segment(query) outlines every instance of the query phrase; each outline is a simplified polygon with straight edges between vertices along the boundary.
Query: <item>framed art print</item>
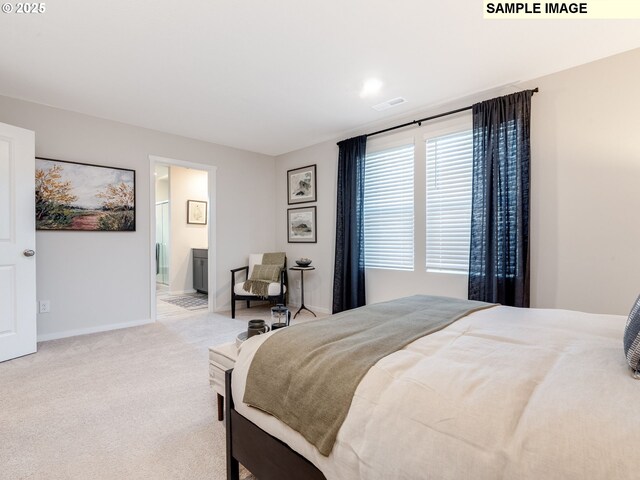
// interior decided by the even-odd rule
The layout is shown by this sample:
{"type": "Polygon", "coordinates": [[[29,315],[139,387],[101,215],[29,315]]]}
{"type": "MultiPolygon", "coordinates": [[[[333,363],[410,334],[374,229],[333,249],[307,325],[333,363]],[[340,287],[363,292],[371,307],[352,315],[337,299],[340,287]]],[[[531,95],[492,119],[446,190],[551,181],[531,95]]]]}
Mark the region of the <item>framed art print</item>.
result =
{"type": "Polygon", "coordinates": [[[36,157],[35,186],[36,230],[100,231],[135,231],[135,170],[125,169],[36,157]]]}
{"type": "Polygon", "coordinates": [[[287,171],[287,182],[288,204],[295,204],[313,202],[317,201],[317,193],[316,164],[287,171]]]}
{"type": "Polygon", "coordinates": [[[288,239],[288,243],[317,243],[316,205],[310,207],[292,208],[287,210],[288,239]]]}
{"type": "Polygon", "coordinates": [[[187,205],[187,223],[190,224],[206,225],[207,221],[207,202],[205,201],[188,200],[187,205]]]}

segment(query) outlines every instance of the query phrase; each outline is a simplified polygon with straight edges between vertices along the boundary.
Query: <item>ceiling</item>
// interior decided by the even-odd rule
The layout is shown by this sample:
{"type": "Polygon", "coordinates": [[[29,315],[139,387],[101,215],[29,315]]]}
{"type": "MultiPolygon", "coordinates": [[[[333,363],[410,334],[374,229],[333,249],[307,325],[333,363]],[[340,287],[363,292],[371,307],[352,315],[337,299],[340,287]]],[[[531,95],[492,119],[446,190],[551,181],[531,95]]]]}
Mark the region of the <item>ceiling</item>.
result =
{"type": "Polygon", "coordinates": [[[402,114],[533,78],[640,46],[640,20],[482,20],[482,0],[366,0],[280,1],[238,0],[112,0],[106,1],[66,0],[46,3],[46,13],[26,15],[0,14],[0,94],[175,134],[271,155],[278,155],[342,135],[364,125],[377,124],[402,114]],[[359,94],[365,79],[377,76],[385,84],[377,95],[362,99],[359,94]],[[406,97],[408,103],[379,113],[370,106],[398,96],[406,97]]]}

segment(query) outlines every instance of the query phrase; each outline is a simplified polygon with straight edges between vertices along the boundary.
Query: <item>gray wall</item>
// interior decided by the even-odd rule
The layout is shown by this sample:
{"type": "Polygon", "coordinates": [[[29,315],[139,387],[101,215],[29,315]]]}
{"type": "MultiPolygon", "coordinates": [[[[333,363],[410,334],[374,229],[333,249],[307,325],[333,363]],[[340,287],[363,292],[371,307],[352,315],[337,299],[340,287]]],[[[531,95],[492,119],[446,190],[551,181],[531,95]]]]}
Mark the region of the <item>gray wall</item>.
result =
{"type": "MultiPolygon", "coordinates": [[[[51,338],[150,321],[149,288],[150,257],[149,154],[217,166],[217,240],[216,301],[218,309],[229,309],[229,269],[244,264],[249,252],[285,250],[291,262],[302,255],[312,258],[317,270],[305,276],[306,304],[319,310],[330,310],[332,289],[337,148],[333,140],[275,158],[87,116],[0,96],[0,121],[36,131],[36,154],[40,156],[136,169],[137,225],[136,233],[96,232],[37,232],[37,298],[51,300],[51,313],[38,316],[39,338],[51,338]],[[314,163],[318,165],[318,244],[288,244],[286,233],[286,170],[314,163]]],[[[636,296],[640,282],[640,251],[637,247],[640,225],[635,218],[640,206],[637,184],[640,174],[640,145],[636,140],[640,102],[635,79],[640,78],[640,48],[636,50],[527,82],[521,88],[539,86],[541,91],[533,98],[532,169],[532,300],[533,306],[625,314],[636,296]]],[[[424,285],[403,272],[368,271],[368,301],[403,295],[424,285]]],[[[457,278],[442,278],[436,286],[430,285],[424,292],[464,296],[464,282],[457,278]]],[[[291,302],[299,303],[298,274],[291,272],[291,302]]]]}
{"type": "Polygon", "coordinates": [[[38,334],[41,339],[95,331],[118,325],[129,325],[150,320],[150,185],[149,154],[217,166],[217,237],[215,245],[217,257],[217,288],[215,292],[218,309],[229,308],[229,269],[244,264],[250,252],[273,250],[275,245],[274,214],[274,158],[267,156],[149,130],[5,97],[0,97],[0,121],[35,131],[37,156],[134,169],[136,173],[136,232],[38,232],[36,237],[37,255],[37,297],[51,301],[51,313],[38,315],[38,334]]]}
{"type": "MultiPolygon", "coordinates": [[[[640,144],[637,140],[640,97],[637,92],[637,80],[640,76],[640,48],[622,54],[523,83],[518,89],[539,87],[541,92],[532,99],[531,273],[532,277],[532,307],[572,309],[598,313],[627,314],[640,289],[640,247],[640,224],[637,220],[640,204],[637,184],[640,180],[640,144]]],[[[293,257],[304,255],[312,258],[318,269],[315,280],[312,273],[305,283],[305,303],[321,309],[330,309],[335,223],[335,193],[337,150],[336,139],[275,158],[278,190],[277,244],[293,257]],[[314,163],[318,163],[318,245],[286,245],[286,186],[284,182],[286,170],[314,163]]],[[[415,273],[371,269],[367,271],[367,294],[369,303],[408,294],[420,289],[426,293],[466,297],[466,276],[441,274],[437,282],[427,281],[419,264],[415,273]]],[[[397,119],[394,124],[421,117],[415,113],[411,118],[397,119]]],[[[351,134],[365,133],[373,128],[364,128],[351,134]]],[[[294,289],[292,298],[295,303],[298,290],[294,289]]]]}
{"type": "MultiPolygon", "coordinates": [[[[314,310],[330,313],[333,278],[333,265],[335,242],[335,215],[337,174],[336,173],[338,148],[334,142],[325,142],[277,158],[276,169],[277,215],[276,220],[278,249],[287,252],[289,264],[295,265],[295,259],[303,257],[311,258],[316,269],[305,273],[305,305],[314,310]],[[305,166],[317,163],[317,203],[310,203],[287,205],[287,170],[305,166]],[[287,243],[287,209],[317,205],[317,243],[287,243]]],[[[300,305],[300,274],[292,270],[289,274],[289,301],[294,305],[300,305]]]]}
{"type": "Polygon", "coordinates": [[[640,48],[629,52],[527,82],[524,87],[539,86],[541,93],[533,98],[532,141],[532,300],[536,306],[572,309],[600,313],[627,314],[640,290],[640,223],[637,216],[640,211],[640,145],[638,141],[640,102],[637,80],[640,76],[640,48]]]}

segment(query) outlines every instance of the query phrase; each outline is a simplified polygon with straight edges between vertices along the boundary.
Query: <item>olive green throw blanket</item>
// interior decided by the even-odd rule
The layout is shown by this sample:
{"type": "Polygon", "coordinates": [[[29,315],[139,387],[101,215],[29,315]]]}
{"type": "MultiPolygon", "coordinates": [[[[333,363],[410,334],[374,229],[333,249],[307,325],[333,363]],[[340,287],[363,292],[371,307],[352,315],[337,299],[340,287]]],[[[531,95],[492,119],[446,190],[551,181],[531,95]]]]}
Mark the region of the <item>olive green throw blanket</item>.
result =
{"type": "Polygon", "coordinates": [[[382,358],[401,349],[418,338],[442,329],[459,319],[475,311],[493,306],[487,303],[449,298],[419,295],[363,307],[333,315],[324,319],[288,327],[271,336],[258,349],[250,366],[243,401],[270,414],[300,433],[324,455],[329,456],[338,432],[349,410],[356,388],[369,369],[382,358]]]}
{"type": "Polygon", "coordinates": [[[251,277],[244,282],[243,287],[245,291],[252,293],[261,297],[267,297],[270,283],[277,282],[280,276],[281,271],[284,267],[285,263],[285,253],[281,252],[274,253],[264,253],[262,259],[262,264],[255,264],[252,271],[251,277]]]}

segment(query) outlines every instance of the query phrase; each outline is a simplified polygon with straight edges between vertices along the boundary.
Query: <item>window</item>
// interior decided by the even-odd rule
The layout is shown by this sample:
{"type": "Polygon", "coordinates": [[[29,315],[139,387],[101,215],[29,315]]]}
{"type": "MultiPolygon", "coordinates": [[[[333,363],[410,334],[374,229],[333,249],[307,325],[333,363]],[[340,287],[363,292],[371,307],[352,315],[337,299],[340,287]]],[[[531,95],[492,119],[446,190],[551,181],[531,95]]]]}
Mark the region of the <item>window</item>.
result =
{"type": "Polygon", "coordinates": [[[414,270],[414,145],[403,146],[367,154],[365,164],[364,203],[365,267],[405,270],[414,270]]]}
{"type": "Polygon", "coordinates": [[[472,182],[472,156],[473,146],[471,129],[426,139],[426,162],[427,174],[426,197],[426,271],[436,271],[468,273],[471,212],[472,182]]]}

